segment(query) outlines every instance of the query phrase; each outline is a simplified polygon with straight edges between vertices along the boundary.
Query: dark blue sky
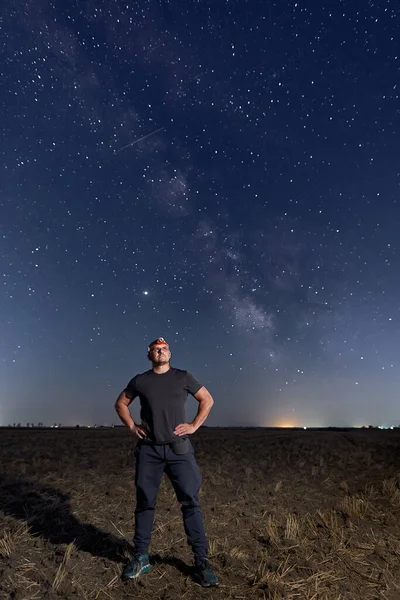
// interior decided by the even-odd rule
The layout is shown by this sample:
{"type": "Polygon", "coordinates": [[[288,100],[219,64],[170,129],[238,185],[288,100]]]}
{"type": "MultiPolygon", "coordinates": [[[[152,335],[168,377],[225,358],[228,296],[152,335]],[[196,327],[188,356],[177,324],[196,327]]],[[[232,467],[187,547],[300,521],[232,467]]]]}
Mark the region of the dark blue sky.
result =
{"type": "MultiPolygon", "coordinates": [[[[190,370],[208,387],[215,400],[209,425],[315,425],[398,424],[400,321],[399,196],[400,174],[399,29],[400,5],[394,1],[273,2],[264,1],[134,2],[7,0],[2,8],[1,47],[0,245],[2,288],[0,303],[0,425],[12,422],[117,423],[112,403],[132,376],[149,368],[145,347],[155,337],[164,336],[171,345],[173,366],[190,370]]],[[[197,407],[189,400],[188,420],[197,407]]]]}

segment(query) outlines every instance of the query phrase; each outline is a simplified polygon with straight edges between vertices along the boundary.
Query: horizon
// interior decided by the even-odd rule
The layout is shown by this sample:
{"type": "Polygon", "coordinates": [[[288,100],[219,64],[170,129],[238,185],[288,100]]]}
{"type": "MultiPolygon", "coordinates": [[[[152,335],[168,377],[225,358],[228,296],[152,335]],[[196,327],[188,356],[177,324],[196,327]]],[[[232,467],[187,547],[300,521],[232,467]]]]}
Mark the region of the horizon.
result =
{"type": "MultiPolygon", "coordinates": [[[[287,425],[259,425],[245,426],[237,425],[233,426],[223,425],[201,425],[199,429],[207,428],[208,429],[270,429],[317,430],[327,430],[368,429],[391,430],[400,429],[400,425],[380,425],[364,424],[362,425],[344,425],[340,426],[334,425],[319,426],[287,425]]],[[[0,429],[2,428],[6,429],[10,428],[25,429],[99,429],[127,428],[122,424],[115,423],[107,424],[88,424],[80,423],[68,425],[60,423],[51,425],[42,423],[27,423],[25,424],[17,423],[5,425],[0,425],[0,429]]]]}

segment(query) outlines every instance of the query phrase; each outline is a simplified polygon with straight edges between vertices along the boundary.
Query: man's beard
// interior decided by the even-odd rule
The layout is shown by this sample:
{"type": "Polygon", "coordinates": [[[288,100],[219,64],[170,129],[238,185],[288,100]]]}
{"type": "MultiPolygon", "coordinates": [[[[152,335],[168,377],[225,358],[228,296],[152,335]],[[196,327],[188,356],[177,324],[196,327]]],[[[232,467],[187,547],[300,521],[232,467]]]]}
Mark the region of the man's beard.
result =
{"type": "Polygon", "coordinates": [[[153,363],[157,365],[162,364],[167,364],[169,363],[169,359],[168,358],[160,357],[153,360],[153,363]]]}

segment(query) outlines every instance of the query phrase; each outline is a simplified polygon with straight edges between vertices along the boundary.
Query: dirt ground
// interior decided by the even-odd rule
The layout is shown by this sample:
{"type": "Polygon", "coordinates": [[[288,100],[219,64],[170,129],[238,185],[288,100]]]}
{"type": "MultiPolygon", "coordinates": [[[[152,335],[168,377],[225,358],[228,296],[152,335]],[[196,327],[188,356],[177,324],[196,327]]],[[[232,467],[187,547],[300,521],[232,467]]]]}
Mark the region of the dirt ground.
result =
{"type": "Polygon", "coordinates": [[[184,535],[180,510],[168,479],[163,481],[159,494],[151,551],[153,570],[136,581],[121,582],[120,573],[129,553],[133,530],[134,492],[134,440],[126,429],[0,429],[0,598],[19,600],[54,599],[200,599],[274,599],[337,600],[400,599],[400,430],[317,431],[201,429],[192,438],[203,479],[201,498],[210,546],[210,557],[220,580],[219,588],[203,589],[192,580],[192,557],[184,535]]]}

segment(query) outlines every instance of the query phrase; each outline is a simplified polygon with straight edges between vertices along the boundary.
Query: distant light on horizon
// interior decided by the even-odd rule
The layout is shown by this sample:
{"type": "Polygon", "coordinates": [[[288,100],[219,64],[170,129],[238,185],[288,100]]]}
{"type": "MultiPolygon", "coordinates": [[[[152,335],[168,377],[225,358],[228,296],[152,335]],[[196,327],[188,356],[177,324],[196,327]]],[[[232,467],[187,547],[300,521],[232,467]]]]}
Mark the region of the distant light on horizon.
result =
{"type": "Polygon", "coordinates": [[[304,429],[313,428],[321,428],[325,427],[332,426],[323,422],[323,420],[302,419],[299,415],[295,416],[291,415],[286,417],[283,416],[265,424],[264,426],[268,427],[285,428],[300,428],[304,429]]]}
{"type": "Polygon", "coordinates": [[[273,424],[274,427],[283,428],[291,428],[298,427],[301,426],[296,423],[296,422],[289,420],[281,420],[283,421],[279,421],[273,424]]]}

